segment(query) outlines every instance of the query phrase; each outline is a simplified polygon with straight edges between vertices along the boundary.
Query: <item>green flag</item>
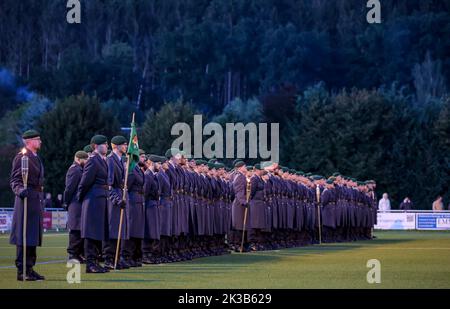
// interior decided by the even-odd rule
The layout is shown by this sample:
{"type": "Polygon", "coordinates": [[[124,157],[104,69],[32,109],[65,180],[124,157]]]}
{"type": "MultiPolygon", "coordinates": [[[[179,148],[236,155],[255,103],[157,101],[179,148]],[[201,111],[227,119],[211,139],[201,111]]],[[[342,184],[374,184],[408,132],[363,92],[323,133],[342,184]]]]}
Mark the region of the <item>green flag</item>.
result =
{"type": "Polygon", "coordinates": [[[128,146],[127,154],[129,157],[129,173],[131,173],[132,172],[139,161],[139,147],[137,133],[135,124],[134,119],[134,113],[133,115],[133,119],[131,124],[130,139],[128,146]]]}

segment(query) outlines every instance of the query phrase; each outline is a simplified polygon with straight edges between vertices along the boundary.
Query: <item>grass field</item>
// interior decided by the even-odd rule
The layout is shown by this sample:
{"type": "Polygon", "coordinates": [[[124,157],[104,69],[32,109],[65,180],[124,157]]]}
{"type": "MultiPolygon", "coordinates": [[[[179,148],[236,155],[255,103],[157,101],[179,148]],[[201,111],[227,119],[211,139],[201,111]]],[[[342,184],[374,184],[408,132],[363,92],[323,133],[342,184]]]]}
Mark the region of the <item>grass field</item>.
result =
{"type": "Polygon", "coordinates": [[[378,231],[375,240],[349,243],[325,244],[299,248],[271,251],[202,258],[191,261],[161,265],[153,265],[105,274],[85,274],[82,264],[81,284],[67,284],[66,277],[67,270],[65,248],[68,238],[67,234],[45,234],[44,247],[38,248],[38,264],[35,269],[46,277],[47,281],[22,283],[16,281],[16,270],[13,266],[15,247],[8,245],[8,235],[0,235],[0,288],[161,288],[450,288],[450,232],[400,231],[378,231]],[[368,259],[378,259],[381,264],[381,284],[367,284],[366,275],[369,270],[366,266],[368,259]]]}

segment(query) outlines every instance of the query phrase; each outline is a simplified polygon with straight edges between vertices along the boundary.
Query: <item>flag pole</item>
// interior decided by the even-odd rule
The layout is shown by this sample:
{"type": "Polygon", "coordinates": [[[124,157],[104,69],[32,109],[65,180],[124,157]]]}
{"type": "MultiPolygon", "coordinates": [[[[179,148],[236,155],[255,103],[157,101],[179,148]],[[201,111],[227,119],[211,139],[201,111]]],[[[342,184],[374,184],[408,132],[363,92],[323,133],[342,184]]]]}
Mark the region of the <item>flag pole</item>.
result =
{"type": "MultiPolygon", "coordinates": [[[[26,279],[26,267],[27,245],[27,209],[28,199],[26,196],[23,200],[23,226],[22,245],[23,249],[22,254],[23,254],[22,261],[23,265],[22,266],[22,277],[24,282],[26,279]]],[[[21,167],[22,177],[24,190],[28,189],[27,188],[28,178],[29,169],[28,158],[25,154],[26,154],[26,148],[23,148],[22,152],[21,167]]]]}
{"type": "Polygon", "coordinates": [[[321,217],[320,200],[320,189],[319,185],[316,185],[316,192],[317,206],[318,224],[319,240],[319,244],[321,244],[322,233],[321,228],[321,217]]]}
{"type": "MultiPolygon", "coordinates": [[[[124,210],[122,207],[120,210],[120,214],[119,227],[117,241],[115,257],[114,265],[114,269],[116,270],[120,249],[120,245],[122,228],[123,222],[124,210]]],[[[127,150],[126,162],[126,166],[124,184],[122,198],[126,203],[127,193],[127,189],[128,177],[130,162],[130,157],[127,150]]],[[[133,113],[132,116],[132,125],[134,124],[135,120],[135,113],[133,113]]]]}

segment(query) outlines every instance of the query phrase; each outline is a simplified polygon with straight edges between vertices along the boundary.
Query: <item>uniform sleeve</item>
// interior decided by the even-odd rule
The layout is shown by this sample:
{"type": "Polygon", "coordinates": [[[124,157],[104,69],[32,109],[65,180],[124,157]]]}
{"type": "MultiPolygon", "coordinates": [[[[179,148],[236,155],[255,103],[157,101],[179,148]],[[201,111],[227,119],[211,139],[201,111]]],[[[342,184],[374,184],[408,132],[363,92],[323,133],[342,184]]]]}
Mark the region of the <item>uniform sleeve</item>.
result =
{"type": "Polygon", "coordinates": [[[244,176],[242,175],[236,177],[233,183],[233,187],[235,194],[235,198],[238,202],[238,203],[242,205],[246,204],[246,180],[244,176]]]}
{"type": "Polygon", "coordinates": [[[97,170],[97,166],[95,164],[93,159],[88,159],[85,166],[83,170],[83,172],[78,189],[77,198],[79,202],[83,202],[82,201],[86,195],[90,188],[94,183],[96,175],[97,170]]]}
{"type": "Polygon", "coordinates": [[[18,196],[23,189],[24,189],[21,170],[21,155],[17,155],[14,159],[12,165],[10,183],[11,188],[14,193],[14,194],[18,196]]]}
{"type": "MultiPolygon", "coordinates": [[[[108,176],[107,180],[108,186],[113,186],[114,184],[114,179],[115,175],[114,170],[115,172],[115,165],[114,160],[111,156],[107,161],[108,171],[108,176]]],[[[122,198],[121,190],[119,194],[118,191],[110,188],[109,192],[109,196],[112,203],[112,204],[117,205],[121,202],[122,198]]]]}
{"type": "Polygon", "coordinates": [[[80,180],[82,176],[82,173],[74,167],[75,168],[69,168],[69,169],[66,176],[65,189],[63,196],[64,202],[68,204],[71,202],[78,188],[78,185],[80,180]]]}

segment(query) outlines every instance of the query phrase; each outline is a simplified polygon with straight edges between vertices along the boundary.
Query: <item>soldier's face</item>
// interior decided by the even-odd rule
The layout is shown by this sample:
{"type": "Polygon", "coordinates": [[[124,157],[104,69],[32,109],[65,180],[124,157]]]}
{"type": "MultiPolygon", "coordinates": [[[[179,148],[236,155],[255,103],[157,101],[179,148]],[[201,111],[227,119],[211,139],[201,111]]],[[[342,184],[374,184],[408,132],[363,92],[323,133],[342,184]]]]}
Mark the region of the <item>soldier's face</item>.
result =
{"type": "Polygon", "coordinates": [[[107,153],[108,149],[108,145],[106,142],[105,144],[97,145],[97,148],[96,148],[99,154],[105,156],[107,153]]]}
{"type": "Polygon", "coordinates": [[[141,163],[144,163],[146,158],[146,156],[144,155],[140,155],[139,160],[141,163]]]}
{"type": "Polygon", "coordinates": [[[118,149],[121,154],[125,154],[127,150],[127,144],[123,144],[116,147],[118,148],[118,149]]]}
{"type": "Polygon", "coordinates": [[[33,151],[35,151],[40,150],[41,146],[41,142],[42,144],[40,137],[36,137],[31,139],[26,140],[26,147],[33,151]]]}

